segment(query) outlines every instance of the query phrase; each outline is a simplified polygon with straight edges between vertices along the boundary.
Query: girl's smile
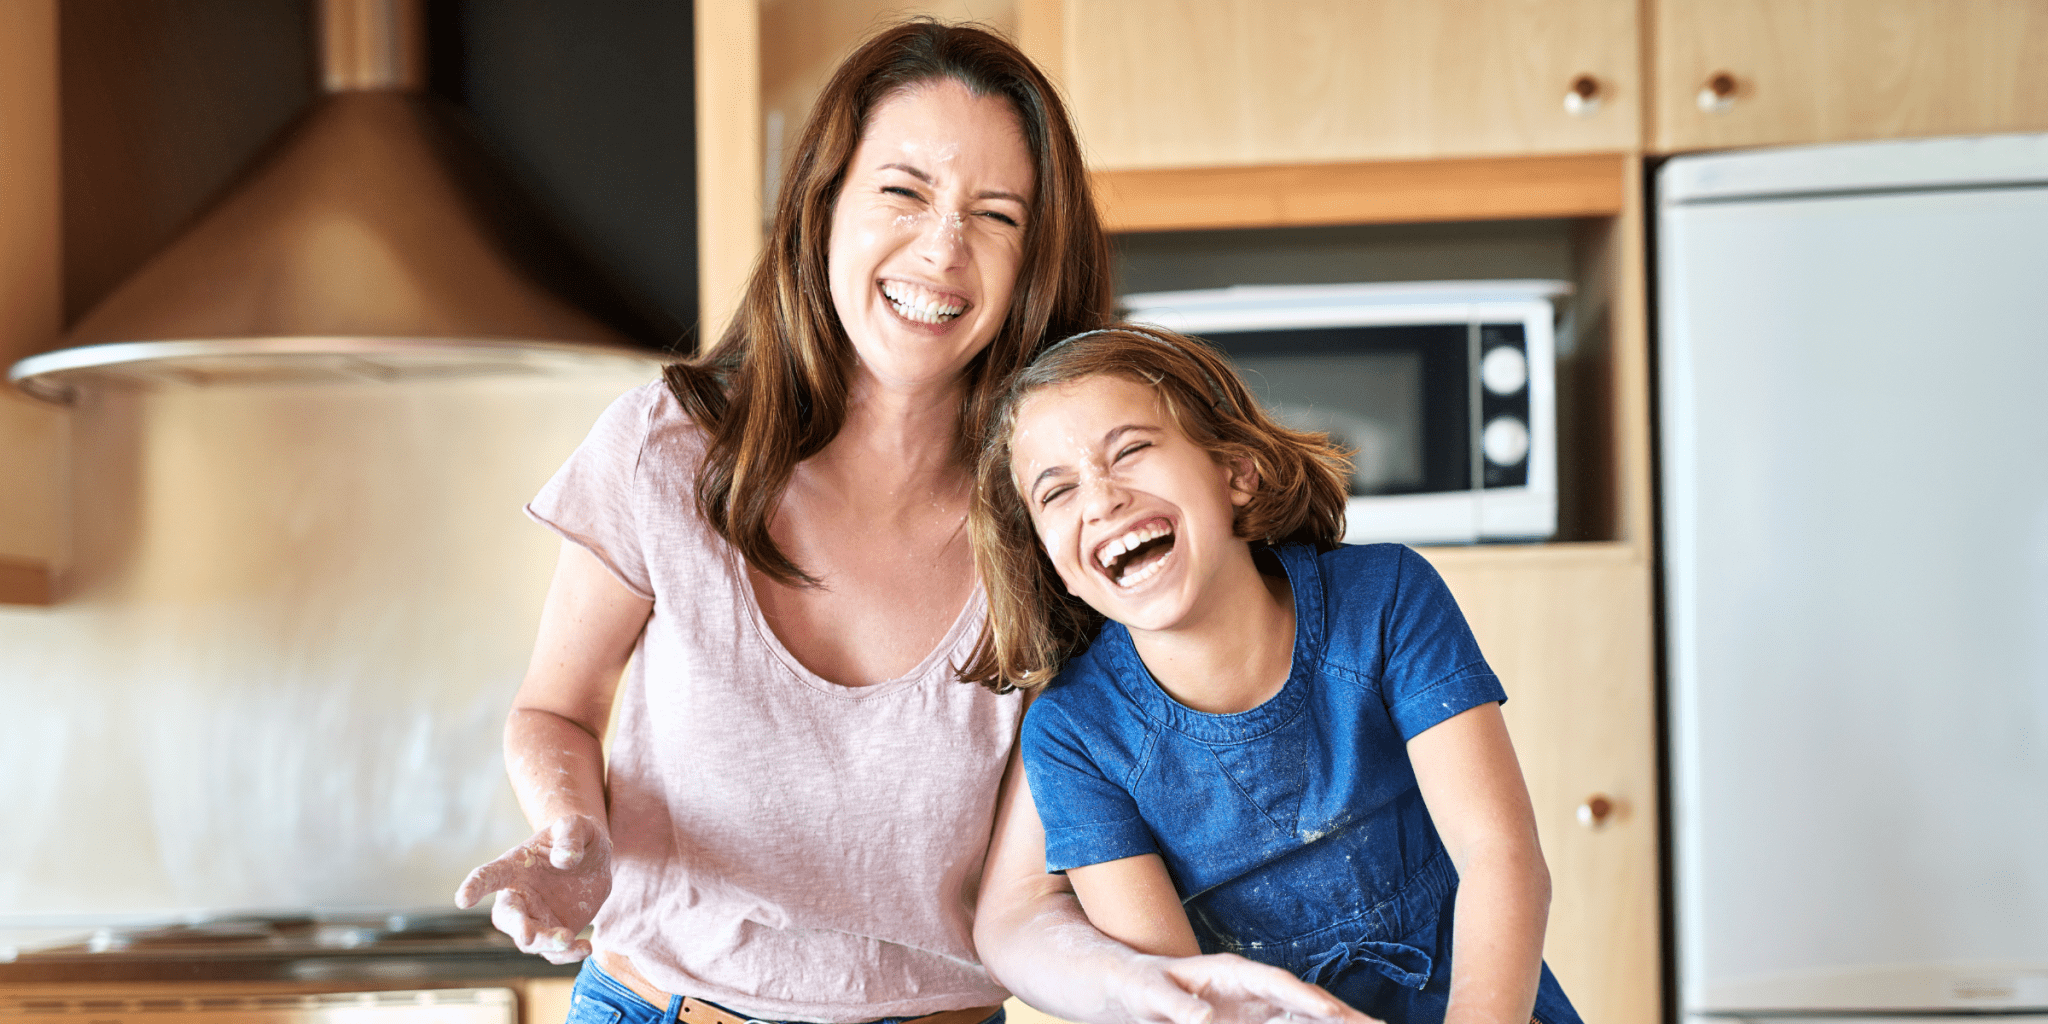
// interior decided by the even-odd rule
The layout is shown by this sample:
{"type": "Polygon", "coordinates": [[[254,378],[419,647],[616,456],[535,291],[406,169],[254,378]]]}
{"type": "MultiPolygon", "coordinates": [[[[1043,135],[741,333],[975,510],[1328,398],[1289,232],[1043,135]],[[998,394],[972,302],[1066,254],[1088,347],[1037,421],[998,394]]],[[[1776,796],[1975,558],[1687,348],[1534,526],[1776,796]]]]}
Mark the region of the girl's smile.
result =
{"type": "Polygon", "coordinates": [[[1136,630],[1159,631],[1202,627],[1230,603],[1235,584],[1250,582],[1264,595],[1246,543],[1234,533],[1235,508],[1250,499],[1249,482],[1189,439],[1162,407],[1153,388],[1118,376],[1099,375],[1035,392],[1018,406],[1011,447],[1013,475],[1051,562],[1068,590],[1102,613],[1136,630]]]}

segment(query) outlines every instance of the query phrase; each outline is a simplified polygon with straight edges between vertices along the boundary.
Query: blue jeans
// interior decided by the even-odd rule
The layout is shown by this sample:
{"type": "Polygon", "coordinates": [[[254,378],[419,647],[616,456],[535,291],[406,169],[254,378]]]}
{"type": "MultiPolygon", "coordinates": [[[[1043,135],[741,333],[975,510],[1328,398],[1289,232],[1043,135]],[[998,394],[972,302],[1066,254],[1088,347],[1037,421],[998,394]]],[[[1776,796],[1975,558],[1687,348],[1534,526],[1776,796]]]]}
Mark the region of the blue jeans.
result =
{"type": "MultiPolygon", "coordinates": [[[[602,970],[592,956],[584,961],[573,987],[566,1024],[668,1024],[675,1021],[681,1006],[682,996],[672,996],[668,1007],[656,1006],[602,970]]],[[[999,1008],[980,1024],[1005,1024],[1005,1010],[999,1008]]],[[[903,1024],[914,1017],[885,1017],[866,1024],[903,1024]]],[[[740,1017],[748,1017],[744,1013],[704,1000],[698,1000],[740,1017]]],[[[764,1024],[793,1024],[793,1022],[767,1021],[764,1024]]]]}

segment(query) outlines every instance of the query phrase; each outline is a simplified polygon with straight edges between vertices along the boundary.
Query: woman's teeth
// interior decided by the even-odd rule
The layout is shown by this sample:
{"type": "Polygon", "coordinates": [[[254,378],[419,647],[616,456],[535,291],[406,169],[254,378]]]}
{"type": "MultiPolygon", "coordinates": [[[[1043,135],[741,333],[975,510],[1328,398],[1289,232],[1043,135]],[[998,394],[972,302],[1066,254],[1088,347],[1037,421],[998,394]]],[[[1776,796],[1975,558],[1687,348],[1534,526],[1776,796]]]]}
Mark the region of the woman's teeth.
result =
{"type": "Polygon", "coordinates": [[[899,315],[914,322],[936,324],[957,317],[966,307],[965,301],[925,289],[896,282],[883,282],[880,289],[899,315]]]}

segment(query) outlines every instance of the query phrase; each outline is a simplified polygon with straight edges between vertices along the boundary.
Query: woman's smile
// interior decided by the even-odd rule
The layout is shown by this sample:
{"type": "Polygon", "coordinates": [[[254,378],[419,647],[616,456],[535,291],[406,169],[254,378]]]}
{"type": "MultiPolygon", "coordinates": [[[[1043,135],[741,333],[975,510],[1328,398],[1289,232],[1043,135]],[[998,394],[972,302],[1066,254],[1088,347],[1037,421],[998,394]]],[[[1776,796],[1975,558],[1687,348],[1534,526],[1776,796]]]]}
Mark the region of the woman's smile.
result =
{"type": "Polygon", "coordinates": [[[969,304],[965,296],[953,294],[905,281],[885,280],[878,284],[879,289],[899,316],[914,323],[925,324],[942,324],[959,317],[969,304]]]}

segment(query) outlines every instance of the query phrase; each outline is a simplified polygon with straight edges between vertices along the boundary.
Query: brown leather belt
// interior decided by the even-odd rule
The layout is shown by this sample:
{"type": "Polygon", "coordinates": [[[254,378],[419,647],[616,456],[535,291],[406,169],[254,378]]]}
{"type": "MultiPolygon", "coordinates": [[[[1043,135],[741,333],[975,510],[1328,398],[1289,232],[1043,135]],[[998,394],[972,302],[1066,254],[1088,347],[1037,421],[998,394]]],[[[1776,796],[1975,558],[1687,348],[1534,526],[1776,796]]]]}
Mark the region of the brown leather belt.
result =
{"type": "MultiPolygon", "coordinates": [[[[755,1020],[730,1013],[710,1004],[684,996],[676,1019],[684,1024],[761,1024],[755,1020]]],[[[994,1014],[1000,1007],[990,1006],[945,1011],[908,1019],[904,1024],[978,1024],[994,1014]]]]}
{"type": "MultiPolygon", "coordinates": [[[[665,1010],[673,999],[672,995],[654,988],[642,978],[625,957],[601,951],[598,955],[599,966],[620,983],[651,1004],[665,1010]]],[[[682,1024],[760,1024],[759,1020],[738,1015],[692,997],[684,996],[676,1018],[682,1024]]],[[[907,1019],[904,1024],[979,1024],[997,1012],[999,1005],[945,1011],[907,1019]]]]}

